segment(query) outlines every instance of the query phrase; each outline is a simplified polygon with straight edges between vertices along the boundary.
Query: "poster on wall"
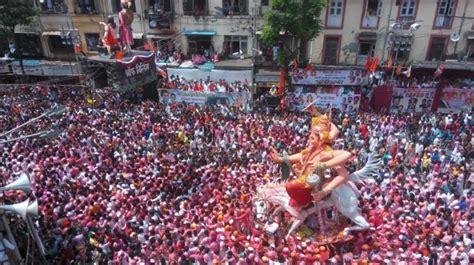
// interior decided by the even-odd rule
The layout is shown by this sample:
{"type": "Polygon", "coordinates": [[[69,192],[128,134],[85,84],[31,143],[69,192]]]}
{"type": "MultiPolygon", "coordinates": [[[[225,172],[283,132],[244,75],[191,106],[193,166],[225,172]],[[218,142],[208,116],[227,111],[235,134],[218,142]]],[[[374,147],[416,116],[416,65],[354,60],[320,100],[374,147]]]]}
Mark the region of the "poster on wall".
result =
{"type": "Polygon", "coordinates": [[[247,104],[250,97],[249,93],[243,92],[207,92],[187,91],[172,89],[158,89],[159,97],[159,102],[162,104],[167,104],[176,102],[181,103],[204,105],[213,105],[220,104],[228,106],[234,106],[239,107],[247,104]]]}
{"type": "Polygon", "coordinates": [[[435,96],[436,90],[435,88],[419,88],[415,89],[403,88],[393,88],[393,92],[390,110],[394,113],[399,112],[407,112],[411,113],[418,112],[428,112],[432,110],[433,100],[435,96]]]}
{"type": "Polygon", "coordinates": [[[460,113],[458,112],[470,112],[474,107],[474,90],[465,89],[457,88],[445,88],[442,93],[438,109],[438,113],[439,112],[447,113],[452,112],[460,113]]]}
{"type": "Polygon", "coordinates": [[[117,72],[116,79],[113,85],[119,86],[120,90],[127,90],[139,87],[152,82],[157,79],[155,61],[155,53],[151,53],[148,55],[135,55],[132,59],[128,60],[117,60],[117,72]]]}
{"type": "Polygon", "coordinates": [[[289,93],[289,101],[290,105],[293,109],[300,110],[302,109],[312,102],[317,107],[325,109],[330,105],[334,108],[339,110],[343,112],[357,112],[360,104],[361,94],[355,93],[353,89],[347,89],[343,87],[334,87],[332,88],[317,88],[316,92],[303,93],[301,89],[296,89],[296,92],[292,93],[289,93]]]}
{"type": "Polygon", "coordinates": [[[301,69],[295,68],[292,73],[292,80],[293,84],[298,85],[325,85],[348,86],[360,86],[363,82],[363,70],[356,69],[352,70],[333,70],[301,69]]]}

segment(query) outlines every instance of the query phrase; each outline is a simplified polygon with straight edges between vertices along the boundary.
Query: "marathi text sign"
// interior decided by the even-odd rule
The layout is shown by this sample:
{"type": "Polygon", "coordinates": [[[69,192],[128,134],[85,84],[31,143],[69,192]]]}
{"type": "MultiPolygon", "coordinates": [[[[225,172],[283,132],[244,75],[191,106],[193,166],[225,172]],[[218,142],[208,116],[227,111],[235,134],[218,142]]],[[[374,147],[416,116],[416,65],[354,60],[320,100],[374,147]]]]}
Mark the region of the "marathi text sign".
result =
{"type": "Polygon", "coordinates": [[[292,79],[293,84],[300,85],[332,85],[357,86],[363,83],[363,70],[316,70],[294,69],[292,75],[292,79]]]}
{"type": "Polygon", "coordinates": [[[220,104],[230,106],[240,106],[248,104],[249,94],[244,92],[205,92],[187,91],[171,89],[158,89],[159,93],[159,99],[160,103],[164,104],[175,103],[173,102],[182,103],[204,105],[211,105],[220,104]]]}
{"type": "Polygon", "coordinates": [[[434,88],[393,88],[393,92],[391,106],[391,112],[427,112],[431,111],[432,106],[434,97],[435,97],[436,89],[434,88]]]}
{"type": "Polygon", "coordinates": [[[155,56],[153,52],[148,55],[138,55],[134,56],[131,60],[125,61],[117,60],[118,70],[117,75],[117,79],[114,83],[121,90],[126,90],[139,87],[154,81],[157,79],[155,61],[155,56]]]}
{"type": "Polygon", "coordinates": [[[439,112],[459,112],[464,111],[468,112],[472,110],[474,106],[474,90],[458,88],[445,88],[442,93],[438,109],[439,112]]]}
{"type": "Polygon", "coordinates": [[[305,107],[312,102],[313,102],[315,106],[325,109],[330,105],[332,105],[332,107],[344,112],[357,112],[359,108],[361,96],[360,94],[356,94],[353,90],[347,90],[342,87],[337,87],[330,91],[326,89],[319,89],[314,93],[305,93],[301,92],[289,93],[289,103],[292,108],[299,110],[303,109],[305,107]]]}

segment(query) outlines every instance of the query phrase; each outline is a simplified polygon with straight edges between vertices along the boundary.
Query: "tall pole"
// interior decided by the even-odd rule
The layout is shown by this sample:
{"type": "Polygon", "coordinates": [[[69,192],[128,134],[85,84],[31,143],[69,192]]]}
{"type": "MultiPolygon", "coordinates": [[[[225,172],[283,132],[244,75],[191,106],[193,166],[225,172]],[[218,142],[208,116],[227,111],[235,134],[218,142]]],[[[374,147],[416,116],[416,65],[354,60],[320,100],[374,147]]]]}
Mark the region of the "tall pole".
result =
{"type": "Polygon", "coordinates": [[[384,43],[382,51],[381,61],[383,62],[385,58],[385,51],[388,39],[390,23],[391,19],[391,15],[393,6],[393,0],[390,1],[389,13],[387,21],[386,29],[385,34],[384,43]]]}

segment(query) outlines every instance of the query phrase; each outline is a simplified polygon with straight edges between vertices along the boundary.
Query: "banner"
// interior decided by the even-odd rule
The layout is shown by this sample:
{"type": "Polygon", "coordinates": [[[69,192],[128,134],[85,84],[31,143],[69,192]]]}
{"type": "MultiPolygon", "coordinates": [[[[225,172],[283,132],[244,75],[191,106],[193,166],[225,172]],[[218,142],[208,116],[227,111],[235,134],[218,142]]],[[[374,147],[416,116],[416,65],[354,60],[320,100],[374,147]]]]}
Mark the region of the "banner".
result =
{"type": "Polygon", "coordinates": [[[252,70],[217,70],[205,71],[198,69],[193,69],[171,68],[167,68],[168,76],[174,75],[175,76],[180,76],[184,77],[187,81],[194,80],[201,80],[199,79],[205,80],[209,77],[211,81],[218,81],[222,79],[230,83],[231,82],[239,81],[243,83],[245,80],[252,81],[253,77],[252,70]]]}
{"type": "Polygon", "coordinates": [[[162,104],[167,104],[176,102],[181,103],[204,105],[211,105],[220,104],[230,106],[235,106],[239,107],[247,104],[250,97],[249,93],[243,92],[207,92],[187,91],[171,89],[158,89],[159,97],[159,102],[162,104]]]}
{"type": "Polygon", "coordinates": [[[438,111],[439,112],[447,113],[452,112],[469,112],[473,110],[474,104],[474,90],[458,88],[444,88],[442,92],[439,104],[438,111]]]}
{"type": "Polygon", "coordinates": [[[383,86],[378,86],[373,88],[372,101],[372,107],[373,107],[375,111],[383,111],[384,113],[390,109],[391,102],[393,94],[393,90],[390,86],[386,85],[381,85],[383,86]]]}
{"type": "Polygon", "coordinates": [[[436,90],[435,88],[398,88],[393,88],[393,94],[391,104],[390,112],[427,112],[431,111],[433,100],[435,96],[436,90]]]}
{"type": "Polygon", "coordinates": [[[315,106],[325,109],[332,104],[332,107],[338,109],[343,112],[357,112],[359,108],[361,96],[362,95],[354,93],[353,89],[341,87],[335,87],[330,89],[328,88],[318,88],[315,93],[308,93],[300,92],[288,93],[290,106],[294,109],[300,110],[302,109],[313,101],[315,106]]]}
{"type": "Polygon", "coordinates": [[[340,85],[349,86],[360,86],[363,82],[363,70],[334,70],[300,69],[297,68],[293,70],[292,77],[292,83],[296,85],[329,85],[342,86],[340,85]]]}
{"type": "Polygon", "coordinates": [[[155,62],[155,53],[151,53],[148,55],[135,55],[132,59],[127,61],[117,60],[117,80],[115,80],[114,85],[120,87],[120,90],[126,90],[136,88],[152,82],[156,80],[157,78],[155,62]]]}

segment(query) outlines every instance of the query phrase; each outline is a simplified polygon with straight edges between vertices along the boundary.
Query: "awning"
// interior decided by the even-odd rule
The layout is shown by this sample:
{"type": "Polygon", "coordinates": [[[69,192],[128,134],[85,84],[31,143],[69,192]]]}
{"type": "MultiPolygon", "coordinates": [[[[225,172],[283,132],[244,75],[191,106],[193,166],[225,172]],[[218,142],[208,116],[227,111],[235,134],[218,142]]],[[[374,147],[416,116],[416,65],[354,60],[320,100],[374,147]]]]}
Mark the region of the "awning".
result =
{"type": "Polygon", "coordinates": [[[133,33],[133,39],[142,39],[144,34],[145,33],[133,33]]]}
{"type": "Polygon", "coordinates": [[[61,36],[61,31],[46,31],[42,32],[42,35],[45,36],[61,36]]]}
{"type": "Polygon", "coordinates": [[[168,35],[152,34],[147,34],[147,38],[150,39],[169,39],[173,38],[173,35],[168,35]]]}
{"type": "Polygon", "coordinates": [[[359,40],[368,40],[372,41],[377,40],[377,33],[375,32],[360,32],[358,36],[359,38],[359,40]]]}
{"type": "Polygon", "coordinates": [[[186,36],[194,36],[192,35],[199,36],[212,36],[216,35],[216,32],[214,31],[195,31],[187,30],[182,32],[182,34],[186,36]]]}

